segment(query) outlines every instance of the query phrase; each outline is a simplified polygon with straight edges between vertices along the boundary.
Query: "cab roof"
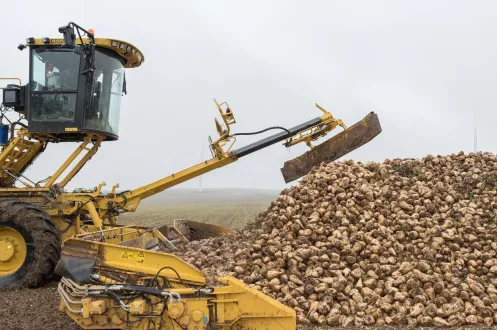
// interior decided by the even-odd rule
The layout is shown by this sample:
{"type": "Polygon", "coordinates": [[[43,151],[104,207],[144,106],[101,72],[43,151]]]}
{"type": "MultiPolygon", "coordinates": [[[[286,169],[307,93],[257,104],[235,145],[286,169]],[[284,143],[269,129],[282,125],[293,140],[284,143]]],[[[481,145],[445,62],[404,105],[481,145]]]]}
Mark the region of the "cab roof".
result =
{"type": "MultiPolygon", "coordinates": [[[[96,46],[104,48],[111,50],[115,52],[121,57],[125,60],[124,68],[135,68],[140,66],[144,61],[144,56],[142,52],[137,48],[131,44],[127,42],[116,39],[100,38],[94,38],[96,46]]],[[[33,42],[27,44],[27,46],[60,46],[64,45],[64,38],[36,38],[33,42]],[[47,39],[49,42],[47,43],[47,39]]],[[[75,41],[76,44],[81,44],[81,41],[78,37],[75,41]]],[[[82,38],[85,43],[89,42],[89,38],[82,38]]]]}

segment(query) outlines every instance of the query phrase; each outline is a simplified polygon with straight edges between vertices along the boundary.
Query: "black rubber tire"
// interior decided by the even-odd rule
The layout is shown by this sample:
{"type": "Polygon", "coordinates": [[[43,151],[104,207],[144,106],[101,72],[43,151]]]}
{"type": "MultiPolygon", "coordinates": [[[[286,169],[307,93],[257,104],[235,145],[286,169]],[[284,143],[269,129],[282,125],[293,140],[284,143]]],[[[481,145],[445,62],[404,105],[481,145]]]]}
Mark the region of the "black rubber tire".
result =
{"type": "Polygon", "coordinates": [[[19,270],[13,274],[6,276],[0,278],[0,287],[27,288],[34,288],[39,287],[54,278],[54,269],[60,258],[61,254],[61,242],[59,230],[51,218],[46,212],[27,202],[9,199],[0,201],[0,226],[11,227],[20,233],[23,237],[27,246],[27,253],[25,261],[19,270]]]}

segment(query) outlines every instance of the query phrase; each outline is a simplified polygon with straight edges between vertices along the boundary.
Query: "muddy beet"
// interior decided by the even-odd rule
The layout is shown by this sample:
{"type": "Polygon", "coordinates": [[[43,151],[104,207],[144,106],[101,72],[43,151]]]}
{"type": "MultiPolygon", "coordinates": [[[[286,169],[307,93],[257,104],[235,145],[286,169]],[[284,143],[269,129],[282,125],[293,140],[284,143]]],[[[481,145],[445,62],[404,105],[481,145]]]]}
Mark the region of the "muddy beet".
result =
{"type": "Polygon", "coordinates": [[[212,281],[217,275],[230,274],[296,310],[300,324],[306,325],[357,327],[362,326],[433,326],[442,327],[468,325],[492,326],[497,320],[497,163],[497,157],[491,153],[466,154],[460,153],[447,156],[428,156],[422,159],[398,159],[377,163],[334,162],[316,168],[297,185],[283,191],[255,223],[232,235],[192,243],[179,255],[205,272],[212,281]]]}

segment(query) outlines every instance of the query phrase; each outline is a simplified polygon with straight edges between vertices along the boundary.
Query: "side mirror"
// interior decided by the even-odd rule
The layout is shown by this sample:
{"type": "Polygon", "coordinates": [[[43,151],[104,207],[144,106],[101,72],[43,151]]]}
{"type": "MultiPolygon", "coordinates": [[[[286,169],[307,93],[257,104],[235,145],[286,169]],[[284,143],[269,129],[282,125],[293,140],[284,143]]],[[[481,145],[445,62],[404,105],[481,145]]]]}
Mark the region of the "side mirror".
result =
{"type": "Polygon", "coordinates": [[[68,25],[59,28],[59,32],[63,34],[64,42],[64,46],[74,46],[75,44],[75,39],[76,37],[74,33],[74,27],[70,25],[68,25]]]}

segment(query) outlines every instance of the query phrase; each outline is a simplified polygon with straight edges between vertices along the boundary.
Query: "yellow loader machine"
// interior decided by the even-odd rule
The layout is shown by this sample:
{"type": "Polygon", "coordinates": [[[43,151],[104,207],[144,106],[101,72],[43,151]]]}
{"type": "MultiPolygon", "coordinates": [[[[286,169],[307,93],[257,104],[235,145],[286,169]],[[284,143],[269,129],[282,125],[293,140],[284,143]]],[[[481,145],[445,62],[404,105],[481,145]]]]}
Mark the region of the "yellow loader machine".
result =
{"type": "Polygon", "coordinates": [[[188,180],[231,163],[258,150],[280,142],[288,147],[305,142],[312,149],[296,159],[286,162],[282,170],[286,182],[297,179],[322,162],[334,160],[369,141],[381,131],[377,116],[371,113],[360,122],[349,128],[321,107],[322,115],[292,128],[273,127],[254,133],[232,133],[231,126],[236,123],[233,111],[226,103],[216,104],[222,121],[215,121],[219,136],[209,142],[213,158],[133,190],[120,191],[117,184],[108,192],[102,193],[103,182],[93,189],[66,190],[66,186],[98,150],[103,142],[117,140],[121,98],[126,92],[125,68],[137,68],[144,62],[144,55],[132,44],[115,39],[95,38],[92,30],[88,31],[73,22],[59,28],[60,38],[29,38],[18,49],[29,51],[29,82],[23,86],[19,78],[1,78],[9,82],[3,89],[3,100],[0,110],[0,287],[38,287],[57,275],[62,276],[58,288],[61,299],[61,309],[84,329],[196,329],[215,328],[288,329],[295,328],[295,311],[229,276],[220,278],[218,283],[208,283],[200,271],[171,254],[178,245],[189,241],[229,233],[224,227],[188,221],[175,221],[174,225],[155,229],[132,226],[119,226],[117,219],[121,213],[135,211],[141,200],[188,180]],[[49,143],[77,143],[75,150],[48,178],[39,180],[26,177],[24,173],[49,143]],[[236,136],[262,133],[277,128],[278,133],[238,149],[234,148],[236,136]],[[339,126],[345,129],[329,140],[315,147],[311,144],[339,126]]]}

